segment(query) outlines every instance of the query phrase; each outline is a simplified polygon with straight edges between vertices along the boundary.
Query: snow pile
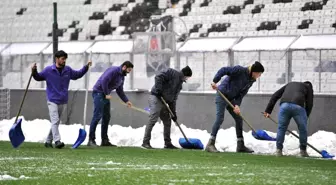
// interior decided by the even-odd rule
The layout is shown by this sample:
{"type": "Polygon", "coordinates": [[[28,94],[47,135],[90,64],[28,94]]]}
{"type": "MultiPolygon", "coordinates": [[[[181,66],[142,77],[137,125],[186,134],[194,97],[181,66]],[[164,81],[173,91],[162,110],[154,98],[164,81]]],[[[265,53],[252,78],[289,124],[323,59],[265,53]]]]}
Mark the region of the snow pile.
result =
{"type": "MultiPolygon", "coordinates": [[[[121,146],[141,146],[145,128],[145,126],[139,128],[125,127],[118,125],[112,125],[114,126],[109,126],[108,135],[112,143],[121,146]]],[[[50,129],[50,122],[47,120],[36,119],[31,121],[28,121],[23,118],[22,123],[22,129],[26,139],[25,142],[45,142],[47,135],[50,129]]],[[[322,131],[318,131],[308,138],[308,142],[319,150],[326,150],[332,154],[336,154],[336,134],[332,132],[322,131]]],[[[235,128],[232,127],[227,129],[220,129],[217,135],[216,146],[218,150],[233,152],[236,150],[236,137],[235,128]]],[[[252,148],[257,154],[273,154],[276,149],[276,145],[274,141],[266,141],[256,140],[250,132],[244,132],[245,145],[252,148]]],[[[60,125],[61,140],[67,144],[74,144],[78,136],[79,130],[83,126],[79,124],[74,124],[72,125],[60,125]]],[[[291,135],[286,135],[284,146],[284,154],[291,155],[299,155],[299,140],[291,135]]],[[[207,144],[210,134],[205,130],[187,128],[182,124],[181,126],[188,138],[199,138],[205,146],[207,144]]],[[[151,146],[158,148],[162,148],[164,144],[163,135],[163,123],[157,123],[153,129],[152,133],[151,146]]],[[[15,118],[12,119],[0,121],[0,140],[10,141],[9,140],[8,132],[15,120],[15,118]]],[[[172,123],[171,134],[172,143],[179,147],[178,140],[179,138],[183,137],[179,129],[172,123]]],[[[99,145],[101,141],[100,135],[101,131],[101,127],[99,124],[96,130],[96,141],[99,145]]],[[[312,156],[316,156],[320,157],[320,155],[310,148],[308,146],[308,153],[312,156]]],[[[268,132],[269,136],[276,137],[276,133],[268,132]]],[[[89,138],[86,138],[82,145],[86,145],[89,138]]],[[[89,124],[86,128],[87,133],[89,133],[89,124]]],[[[295,130],[294,133],[298,134],[295,130]]]]}

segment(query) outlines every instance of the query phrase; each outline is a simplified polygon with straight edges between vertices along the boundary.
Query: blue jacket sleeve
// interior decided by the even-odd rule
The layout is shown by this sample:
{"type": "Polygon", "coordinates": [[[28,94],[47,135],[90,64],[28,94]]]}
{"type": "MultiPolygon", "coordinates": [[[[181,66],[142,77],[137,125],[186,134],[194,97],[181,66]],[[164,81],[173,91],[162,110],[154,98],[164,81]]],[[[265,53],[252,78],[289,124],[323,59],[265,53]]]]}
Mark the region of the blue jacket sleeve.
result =
{"type": "Polygon", "coordinates": [[[47,68],[45,68],[42,72],[38,73],[36,69],[32,71],[33,78],[37,81],[42,81],[46,80],[46,78],[47,68]]]}
{"type": "Polygon", "coordinates": [[[74,69],[70,68],[71,73],[70,76],[71,80],[76,80],[84,76],[85,74],[88,70],[88,65],[85,65],[83,68],[77,71],[78,70],[72,70],[74,69]]]}
{"type": "Polygon", "coordinates": [[[123,84],[122,82],[122,86],[121,84],[116,90],[116,92],[118,95],[125,103],[129,101],[127,97],[124,92],[123,87],[124,82],[123,84]]]}
{"type": "Polygon", "coordinates": [[[242,67],[238,66],[235,66],[231,67],[223,67],[218,71],[213,79],[214,84],[215,83],[218,83],[221,79],[222,77],[226,75],[231,76],[237,75],[238,74],[242,72],[242,67]]]}

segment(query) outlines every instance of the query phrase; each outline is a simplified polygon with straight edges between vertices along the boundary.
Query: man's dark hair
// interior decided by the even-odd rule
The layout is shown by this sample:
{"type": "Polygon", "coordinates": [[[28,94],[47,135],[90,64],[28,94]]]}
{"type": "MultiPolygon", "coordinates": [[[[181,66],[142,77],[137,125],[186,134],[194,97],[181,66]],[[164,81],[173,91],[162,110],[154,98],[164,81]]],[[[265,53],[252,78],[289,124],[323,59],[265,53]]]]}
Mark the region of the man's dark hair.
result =
{"type": "Polygon", "coordinates": [[[60,50],[56,52],[55,55],[56,58],[64,57],[66,60],[68,56],[68,54],[62,50],[60,50]]]}
{"type": "Polygon", "coordinates": [[[124,67],[122,66],[126,66],[126,68],[133,68],[134,66],[130,61],[127,61],[123,62],[121,66],[124,67]]]}

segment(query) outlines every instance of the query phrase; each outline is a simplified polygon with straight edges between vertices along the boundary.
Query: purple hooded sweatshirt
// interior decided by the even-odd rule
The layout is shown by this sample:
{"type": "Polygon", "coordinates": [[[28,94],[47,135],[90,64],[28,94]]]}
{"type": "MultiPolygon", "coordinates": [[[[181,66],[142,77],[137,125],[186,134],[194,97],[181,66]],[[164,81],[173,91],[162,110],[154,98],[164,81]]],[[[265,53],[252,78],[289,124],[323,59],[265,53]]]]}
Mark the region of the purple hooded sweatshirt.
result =
{"type": "Polygon", "coordinates": [[[68,101],[68,91],[70,80],[76,80],[80,78],[85,75],[85,74],[88,70],[88,66],[86,64],[82,69],[78,70],[80,71],[74,70],[69,66],[66,66],[62,69],[61,74],[57,69],[55,64],[48,66],[42,71],[43,72],[37,73],[37,71],[33,72],[33,78],[37,81],[43,81],[45,80],[47,84],[47,90],[46,88],[47,96],[47,100],[56,104],[66,104],[68,101]]]}
{"type": "Polygon", "coordinates": [[[124,80],[125,76],[123,75],[122,70],[120,66],[113,66],[109,68],[99,77],[99,78],[93,88],[93,91],[103,93],[106,95],[109,95],[115,88],[116,90],[116,92],[118,95],[125,103],[129,101],[127,97],[124,92],[123,88],[124,80]]]}

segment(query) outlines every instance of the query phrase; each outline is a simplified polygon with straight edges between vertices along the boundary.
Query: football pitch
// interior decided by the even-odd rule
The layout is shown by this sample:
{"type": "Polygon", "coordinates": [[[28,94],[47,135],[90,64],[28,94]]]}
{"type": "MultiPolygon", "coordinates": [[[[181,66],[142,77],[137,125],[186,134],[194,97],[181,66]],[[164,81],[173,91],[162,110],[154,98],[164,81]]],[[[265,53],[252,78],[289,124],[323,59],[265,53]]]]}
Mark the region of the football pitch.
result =
{"type": "Polygon", "coordinates": [[[81,146],[77,149],[73,149],[68,145],[63,149],[45,149],[42,143],[23,143],[19,149],[13,149],[9,142],[0,142],[0,184],[26,184],[77,185],[128,184],[146,184],[153,185],[166,184],[170,185],[185,184],[246,184],[250,185],[275,184],[300,184],[304,185],[311,184],[336,184],[336,162],[332,160],[328,160],[309,158],[303,158],[291,156],[283,157],[260,155],[233,153],[226,152],[222,153],[208,153],[203,151],[182,149],[178,150],[157,149],[153,150],[146,150],[141,148],[129,147],[106,148],[106,147],[89,148],[85,146],[81,146]]]}

